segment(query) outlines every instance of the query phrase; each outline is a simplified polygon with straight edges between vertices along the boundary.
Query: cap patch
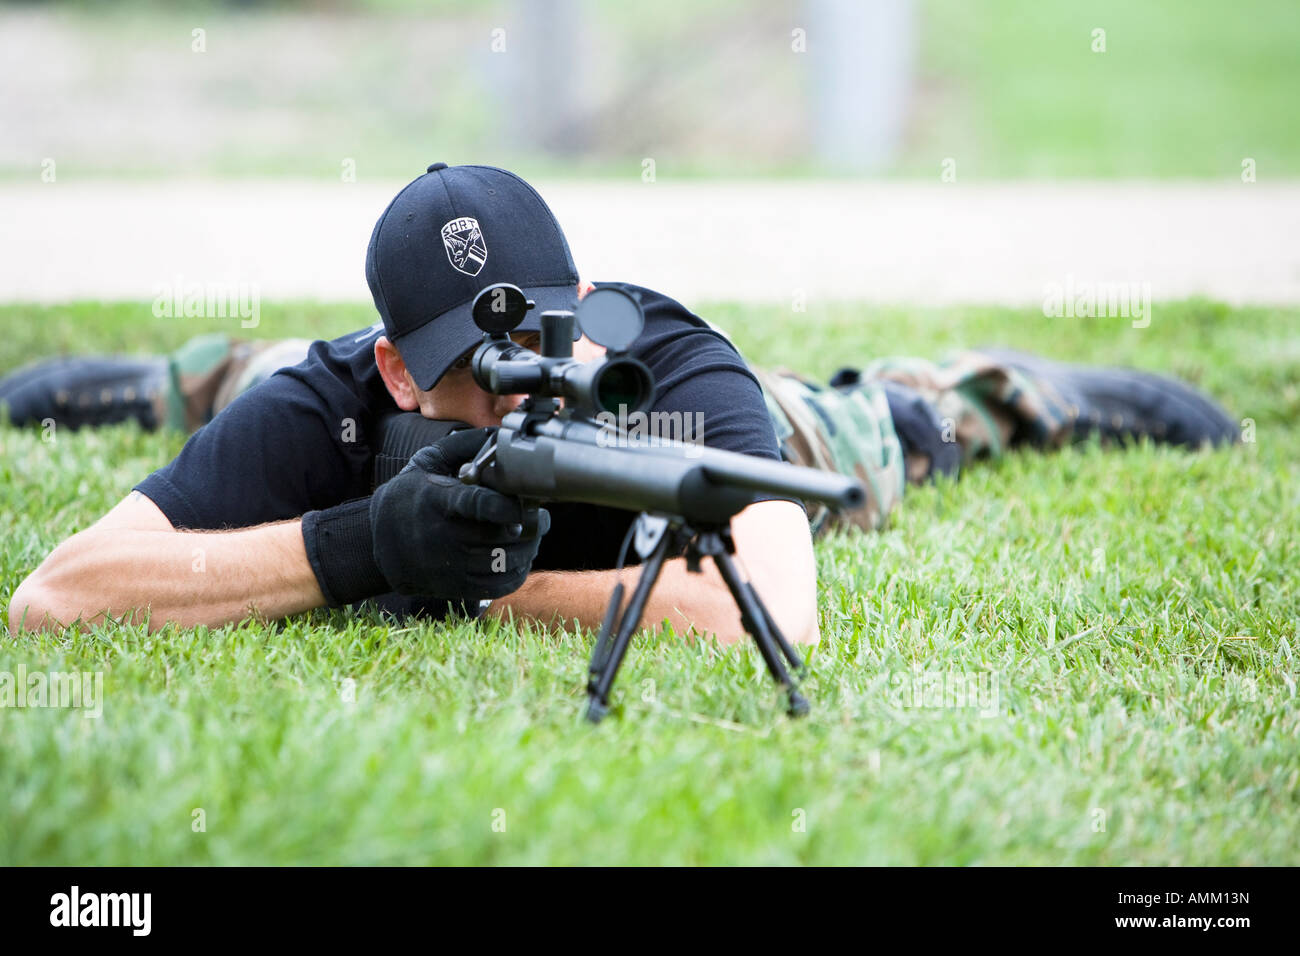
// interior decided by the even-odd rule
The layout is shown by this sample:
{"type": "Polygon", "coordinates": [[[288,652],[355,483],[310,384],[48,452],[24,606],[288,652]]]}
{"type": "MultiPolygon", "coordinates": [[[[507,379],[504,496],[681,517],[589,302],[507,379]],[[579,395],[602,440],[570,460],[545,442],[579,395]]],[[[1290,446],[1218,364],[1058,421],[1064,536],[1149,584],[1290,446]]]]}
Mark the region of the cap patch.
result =
{"type": "Polygon", "coordinates": [[[461,217],[445,223],[440,232],[449,261],[455,269],[469,276],[476,276],[484,266],[487,256],[486,246],[478,221],[472,217],[461,217]]]}

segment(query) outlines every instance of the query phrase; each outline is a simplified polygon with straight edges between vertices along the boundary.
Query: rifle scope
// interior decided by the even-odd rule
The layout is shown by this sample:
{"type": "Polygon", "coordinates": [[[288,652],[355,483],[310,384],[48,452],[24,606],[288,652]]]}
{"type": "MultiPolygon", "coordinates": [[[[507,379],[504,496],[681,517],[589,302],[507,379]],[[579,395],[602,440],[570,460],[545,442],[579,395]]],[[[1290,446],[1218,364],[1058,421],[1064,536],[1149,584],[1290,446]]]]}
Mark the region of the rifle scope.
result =
{"type": "Polygon", "coordinates": [[[471,369],[476,384],[494,394],[560,398],[586,414],[632,412],[648,408],[653,398],[654,387],[652,373],[641,361],[625,353],[644,327],[644,316],[639,303],[627,293],[612,286],[595,290],[584,297],[576,312],[554,310],[540,313],[541,341],[537,353],[513,341],[510,336],[534,305],[516,285],[498,282],[479,291],[471,309],[476,324],[484,333],[484,341],[472,358],[471,369]],[[576,328],[607,350],[606,356],[580,363],[572,356],[576,328]]]}

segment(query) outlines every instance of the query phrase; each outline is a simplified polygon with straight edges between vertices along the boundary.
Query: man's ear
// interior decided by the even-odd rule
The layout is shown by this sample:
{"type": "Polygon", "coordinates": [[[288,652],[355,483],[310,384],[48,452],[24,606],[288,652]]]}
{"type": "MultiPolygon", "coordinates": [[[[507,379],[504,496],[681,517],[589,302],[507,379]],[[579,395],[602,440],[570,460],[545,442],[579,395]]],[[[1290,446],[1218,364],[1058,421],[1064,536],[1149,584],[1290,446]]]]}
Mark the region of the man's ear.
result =
{"type": "Polygon", "coordinates": [[[374,350],[376,364],[387,389],[399,408],[405,411],[417,411],[419,406],[414,384],[395,345],[383,335],[375,341],[374,350]]]}

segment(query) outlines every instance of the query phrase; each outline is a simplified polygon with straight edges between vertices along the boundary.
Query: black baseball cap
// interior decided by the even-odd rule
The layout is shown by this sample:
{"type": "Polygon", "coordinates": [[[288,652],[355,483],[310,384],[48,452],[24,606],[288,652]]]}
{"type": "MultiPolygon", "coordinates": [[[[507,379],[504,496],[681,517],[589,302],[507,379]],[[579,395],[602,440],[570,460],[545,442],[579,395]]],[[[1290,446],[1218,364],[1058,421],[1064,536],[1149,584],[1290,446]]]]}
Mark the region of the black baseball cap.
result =
{"type": "Polygon", "coordinates": [[[505,281],[518,286],[536,303],[517,330],[537,331],[542,310],[576,308],[578,276],[567,241],[548,206],[528,183],[506,170],[488,166],[435,164],[400,191],[378,220],[367,250],[366,278],[387,335],[400,352],[418,387],[430,390],[456,360],[482,341],[483,334],[472,321],[471,306],[475,295],[486,286],[505,281]]]}

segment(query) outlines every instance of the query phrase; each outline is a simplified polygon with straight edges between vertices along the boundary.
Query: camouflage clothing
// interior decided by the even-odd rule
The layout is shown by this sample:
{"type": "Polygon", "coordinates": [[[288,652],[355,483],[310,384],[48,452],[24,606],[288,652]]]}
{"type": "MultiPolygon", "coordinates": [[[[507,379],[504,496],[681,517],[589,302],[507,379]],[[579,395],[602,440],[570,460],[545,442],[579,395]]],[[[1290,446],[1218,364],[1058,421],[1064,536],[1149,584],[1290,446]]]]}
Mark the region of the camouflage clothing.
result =
{"type": "Polygon", "coordinates": [[[915,389],[933,405],[948,434],[943,440],[956,443],[961,449],[963,464],[980,457],[999,455],[1006,448],[1025,442],[1041,448],[1061,446],[1071,436],[1078,409],[1067,405],[1046,380],[1028,376],[977,351],[960,351],[941,364],[913,358],[890,358],[874,361],[861,373],[864,380],[893,381],[915,389]]]}
{"type": "Polygon", "coordinates": [[[311,341],[306,339],[259,341],[240,341],[221,334],[211,334],[194,338],[168,357],[170,389],[165,397],[165,419],[170,426],[190,433],[210,420],[236,397],[264,380],[280,368],[296,365],[305,358],[311,341]]]}
{"type": "Polygon", "coordinates": [[[856,477],[866,489],[867,499],[864,508],[837,516],[822,504],[809,514],[815,533],[830,525],[839,517],[867,530],[879,530],[901,498],[905,479],[903,450],[895,430],[885,393],[879,384],[868,382],[852,389],[838,389],[816,385],[787,370],[769,372],[751,366],[760,383],[784,458],[789,462],[856,477]]]}
{"type": "Polygon", "coordinates": [[[944,445],[955,448],[954,458],[965,464],[982,457],[992,457],[1025,440],[1040,447],[1062,445],[1070,435],[1077,409],[1068,408],[1046,381],[1032,379],[975,351],[962,351],[941,364],[913,358],[880,359],[860,371],[845,369],[823,387],[785,369],[772,372],[752,368],[761,383],[785,458],[795,464],[835,471],[859,479],[867,490],[867,507],[837,516],[822,508],[810,515],[815,531],[848,523],[870,531],[882,528],[901,500],[906,482],[918,483],[948,468],[935,466],[944,445]],[[900,401],[907,400],[924,410],[919,439],[900,439],[900,401]]]}

